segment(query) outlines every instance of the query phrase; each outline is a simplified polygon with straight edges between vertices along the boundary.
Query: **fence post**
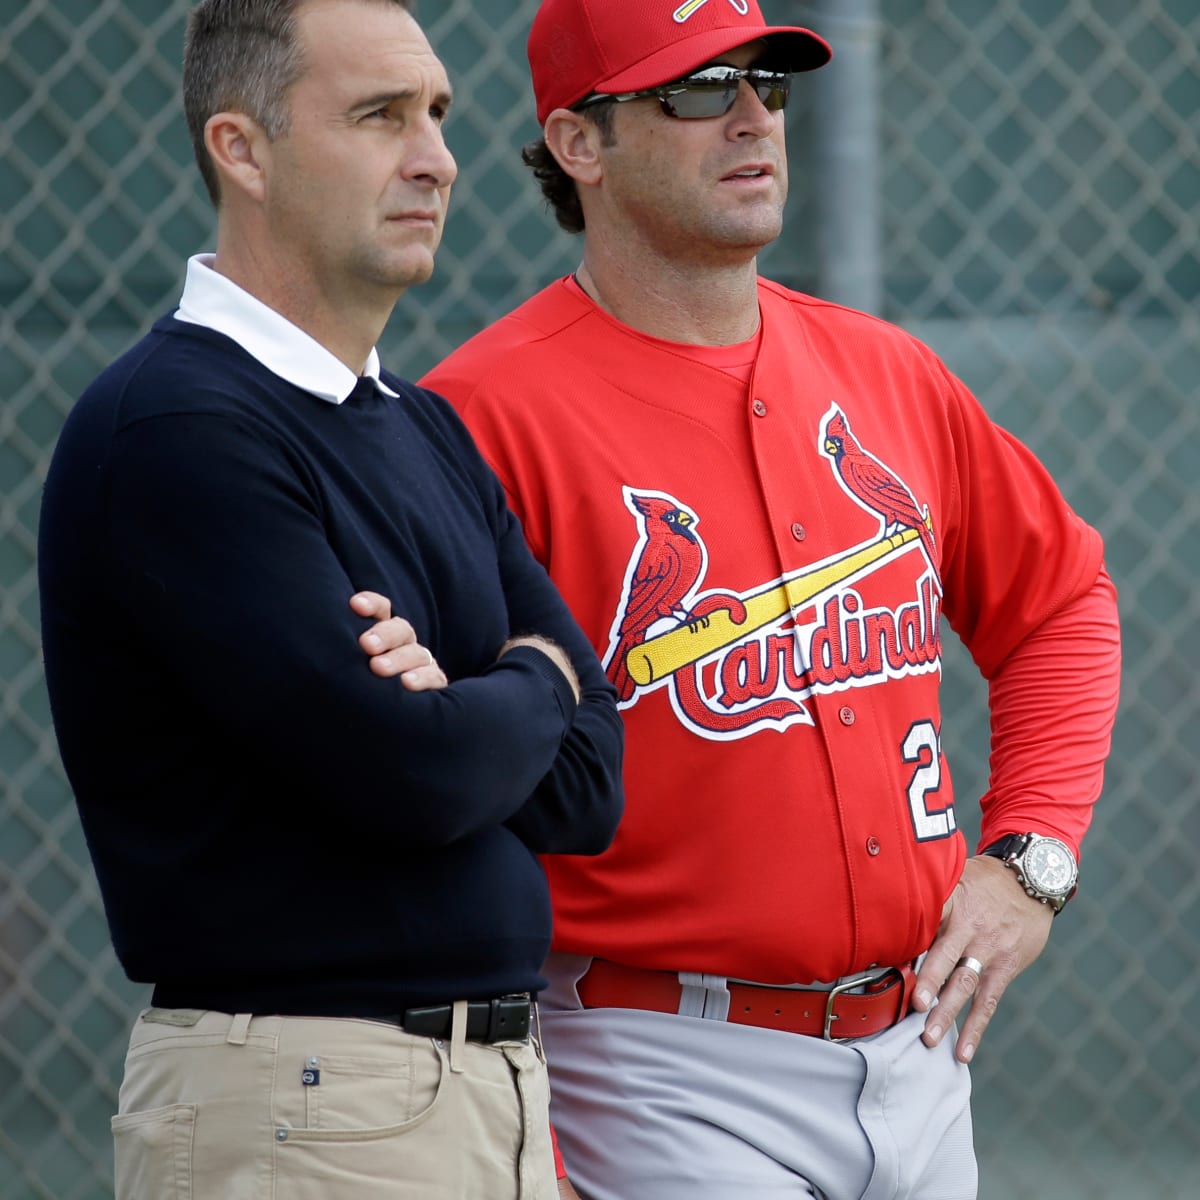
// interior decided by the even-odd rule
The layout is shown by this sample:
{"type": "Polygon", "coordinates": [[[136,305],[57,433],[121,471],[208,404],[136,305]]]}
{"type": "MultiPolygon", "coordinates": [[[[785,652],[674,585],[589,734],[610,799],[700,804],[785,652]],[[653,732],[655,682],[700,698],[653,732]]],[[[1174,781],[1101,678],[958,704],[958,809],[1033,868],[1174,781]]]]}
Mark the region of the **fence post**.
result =
{"type": "Polygon", "coordinates": [[[880,90],[879,45],[881,34],[878,0],[808,0],[814,31],[826,38],[834,48],[833,62],[813,75],[814,91],[813,200],[817,226],[816,244],[819,294],[824,298],[877,315],[882,309],[881,224],[879,120],[880,90]]]}

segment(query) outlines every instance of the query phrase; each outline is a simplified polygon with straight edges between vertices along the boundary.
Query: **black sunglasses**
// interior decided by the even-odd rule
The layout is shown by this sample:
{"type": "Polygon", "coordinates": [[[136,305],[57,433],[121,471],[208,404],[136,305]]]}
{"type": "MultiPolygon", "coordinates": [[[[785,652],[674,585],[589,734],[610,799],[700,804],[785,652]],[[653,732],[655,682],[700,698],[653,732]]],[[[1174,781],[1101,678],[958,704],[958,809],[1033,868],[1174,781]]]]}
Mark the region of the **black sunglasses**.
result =
{"type": "Polygon", "coordinates": [[[644,90],[614,94],[594,93],[573,107],[577,110],[608,100],[618,102],[651,97],[657,98],[665,115],[680,119],[704,119],[723,115],[729,112],[736,100],[741,80],[746,79],[768,111],[781,111],[787,103],[792,77],[790,73],[774,72],[754,68],[742,69],[716,65],[696,72],[680,80],[644,90]]]}

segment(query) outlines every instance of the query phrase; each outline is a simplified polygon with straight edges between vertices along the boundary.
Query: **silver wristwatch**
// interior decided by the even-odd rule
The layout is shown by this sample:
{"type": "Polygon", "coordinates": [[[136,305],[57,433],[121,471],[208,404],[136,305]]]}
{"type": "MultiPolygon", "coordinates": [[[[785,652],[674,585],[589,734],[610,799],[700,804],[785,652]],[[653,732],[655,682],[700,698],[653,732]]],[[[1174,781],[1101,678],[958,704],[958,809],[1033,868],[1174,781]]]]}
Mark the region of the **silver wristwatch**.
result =
{"type": "Polygon", "coordinates": [[[1029,832],[1004,837],[984,849],[982,854],[998,858],[1008,867],[1015,871],[1020,882],[1029,895],[1050,906],[1056,916],[1076,891],[1078,883],[1078,866],[1071,848],[1059,839],[1029,832]]]}

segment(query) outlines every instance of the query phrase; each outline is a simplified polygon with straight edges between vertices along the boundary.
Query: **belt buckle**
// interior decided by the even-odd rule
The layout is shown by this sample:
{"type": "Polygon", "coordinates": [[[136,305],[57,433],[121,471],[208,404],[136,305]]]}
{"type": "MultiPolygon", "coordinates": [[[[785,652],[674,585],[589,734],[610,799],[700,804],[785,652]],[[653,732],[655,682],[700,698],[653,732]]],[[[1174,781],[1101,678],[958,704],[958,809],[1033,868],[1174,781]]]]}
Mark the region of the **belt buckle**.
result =
{"type": "Polygon", "coordinates": [[[904,977],[899,968],[890,967],[878,972],[869,972],[857,977],[840,982],[828,990],[826,1002],[822,1038],[829,1041],[848,1040],[835,1037],[831,1031],[833,1022],[839,1018],[833,1011],[836,997],[855,988],[879,984],[890,975],[894,975],[902,982],[904,977]]]}

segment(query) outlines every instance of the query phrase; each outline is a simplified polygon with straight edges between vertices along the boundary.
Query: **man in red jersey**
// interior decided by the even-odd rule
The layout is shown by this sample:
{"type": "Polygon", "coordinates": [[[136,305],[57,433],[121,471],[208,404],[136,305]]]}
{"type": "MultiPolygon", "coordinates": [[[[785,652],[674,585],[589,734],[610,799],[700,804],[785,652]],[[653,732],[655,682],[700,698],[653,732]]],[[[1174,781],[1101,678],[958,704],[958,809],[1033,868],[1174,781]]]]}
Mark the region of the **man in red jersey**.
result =
{"type": "Polygon", "coordinates": [[[972,1198],[977,1188],[966,1069],[1008,984],[1042,952],[1055,914],[1075,890],[1078,850],[1100,791],[1117,696],[1120,634],[1100,537],[1071,510],[1033,454],[996,425],[931,350],[891,324],[782,287],[757,275],[756,254],[779,235],[788,185],[783,113],[794,74],[823,66],[830,49],[809,30],[767,26],[755,0],[543,0],[528,45],[542,139],[524,152],[563,228],[582,235],[582,264],[469,342],[422,381],[454,402],[504,484],[529,540],[603,658],[626,720],[626,811],[613,846],[599,857],[547,860],[556,919],[543,1008],[556,1125],[572,1180],[588,1200],[743,1200],[751,1196],[972,1198]],[[966,643],[989,687],[994,751],[977,855],[963,844],[941,741],[942,614],[966,643]]]}

